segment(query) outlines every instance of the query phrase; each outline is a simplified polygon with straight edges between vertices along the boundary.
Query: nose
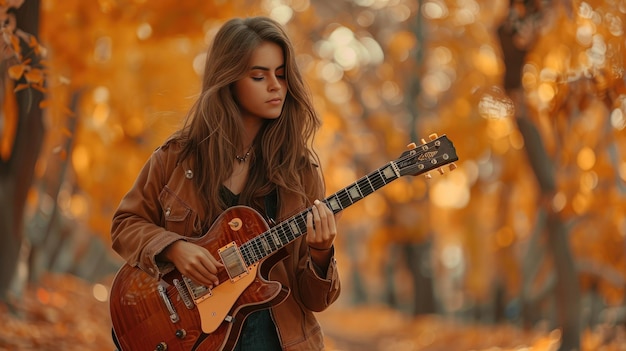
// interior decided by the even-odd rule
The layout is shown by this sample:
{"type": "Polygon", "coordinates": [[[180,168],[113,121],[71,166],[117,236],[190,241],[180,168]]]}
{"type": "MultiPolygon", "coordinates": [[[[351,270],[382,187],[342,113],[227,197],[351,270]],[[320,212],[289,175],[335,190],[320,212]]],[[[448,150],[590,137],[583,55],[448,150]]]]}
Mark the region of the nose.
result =
{"type": "Polygon", "coordinates": [[[276,91],[282,88],[281,84],[279,80],[276,76],[271,76],[268,81],[268,90],[271,91],[276,91]]]}

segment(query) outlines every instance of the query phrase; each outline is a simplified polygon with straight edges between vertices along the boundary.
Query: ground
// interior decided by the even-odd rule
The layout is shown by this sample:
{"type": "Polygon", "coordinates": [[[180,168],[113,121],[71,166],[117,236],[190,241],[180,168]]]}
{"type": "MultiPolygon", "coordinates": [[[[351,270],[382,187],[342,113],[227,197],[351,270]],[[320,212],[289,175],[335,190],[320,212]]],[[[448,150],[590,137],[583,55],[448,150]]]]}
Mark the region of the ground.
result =
{"type": "MultiPolygon", "coordinates": [[[[328,351],[523,351],[550,351],[559,349],[559,330],[524,332],[512,326],[488,326],[464,325],[436,316],[424,316],[414,319],[384,307],[366,306],[367,307],[331,309],[318,315],[325,332],[328,351]]],[[[110,351],[114,349],[110,336],[110,320],[107,302],[98,300],[102,286],[90,284],[69,275],[47,275],[38,286],[26,290],[25,294],[8,305],[0,305],[0,350],[36,350],[40,351],[57,350],[72,351],[77,350],[110,351]]],[[[582,337],[582,351],[626,351],[626,329],[617,327],[586,331],[582,337]]]]}

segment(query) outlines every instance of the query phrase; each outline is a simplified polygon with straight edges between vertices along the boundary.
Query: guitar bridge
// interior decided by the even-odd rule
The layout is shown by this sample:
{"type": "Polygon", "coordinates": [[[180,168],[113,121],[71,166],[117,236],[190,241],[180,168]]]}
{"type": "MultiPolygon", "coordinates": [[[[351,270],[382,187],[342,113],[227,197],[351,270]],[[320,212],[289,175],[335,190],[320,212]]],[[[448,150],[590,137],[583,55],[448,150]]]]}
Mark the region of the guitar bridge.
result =
{"type": "Polygon", "coordinates": [[[227,272],[232,282],[234,282],[240,279],[244,276],[248,274],[248,269],[238,248],[235,242],[231,242],[231,243],[219,249],[218,252],[221,258],[227,272]]]}
{"type": "Polygon", "coordinates": [[[187,309],[193,309],[195,305],[194,304],[190,295],[189,291],[190,291],[184,283],[177,279],[173,279],[173,283],[179,293],[179,295],[184,303],[187,309]]]}

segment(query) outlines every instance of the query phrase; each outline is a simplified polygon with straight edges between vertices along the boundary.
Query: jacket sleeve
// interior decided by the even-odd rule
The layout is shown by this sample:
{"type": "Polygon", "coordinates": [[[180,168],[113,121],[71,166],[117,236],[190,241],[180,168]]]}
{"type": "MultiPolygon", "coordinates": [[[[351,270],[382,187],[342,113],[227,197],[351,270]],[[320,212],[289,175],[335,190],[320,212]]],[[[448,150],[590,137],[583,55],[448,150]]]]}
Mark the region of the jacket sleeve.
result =
{"type": "Polygon", "coordinates": [[[175,266],[162,262],[157,262],[156,257],[162,250],[173,242],[185,238],[180,235],[165,229],[162,224],[164,214],[159,199],[162,190],[174,168],[174,160],[168,160],[167,153],[162,147],[156,150],[144,166],[132,187],[121,201],[114,215],[112,222],[111,236],[113,249],[131,266],[137,266],[148,274],[158,279],[164,274],[172,270],[175,266]]]}
{"type": "MultiPolygon", "coordinates": [[[[340,283],[337,265],[334,255],[334,246],[333,249],[333,256],[326,272],[322,275],[318,274],[319,269],[314,264],[309,254],[308,246],[303,237],[295,251],[298,255],[297,269],[298,289],[301,301],[310,311],[319,312],[324,310],[337,300],[340,294],[340,283]]],[[[311,193],[318,195],[313,199],[308,199],[311,203],[317,199],[323,200],[325,190],[322,177],[318,167],[314,167],[311,173],[309,186],[313,186],[315,190],[311,193]]]]}
{"type": "Polygon", "coordinates": [[[300,298],[303,304],[310,310],[316,312],[321,312],[330,306],[339,297],[341,289],[336,260],[333,256],[325,275],[323,276],[318,275],[316,268],[309,255],[306,243],[303,240],[300,250],[301,254],[300,256],[304,263],[304,269],[301,270],[299,276],[299,288],[300,298]]]}

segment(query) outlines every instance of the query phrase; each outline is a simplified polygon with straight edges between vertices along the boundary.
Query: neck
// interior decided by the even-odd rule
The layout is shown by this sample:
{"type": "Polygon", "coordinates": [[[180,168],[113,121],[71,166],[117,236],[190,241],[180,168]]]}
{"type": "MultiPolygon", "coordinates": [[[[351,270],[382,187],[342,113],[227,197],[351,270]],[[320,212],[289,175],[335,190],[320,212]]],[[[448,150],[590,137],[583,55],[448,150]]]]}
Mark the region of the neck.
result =
{"type": "Polygon", "coordinates": [[[243,152],[247,151],[249,147],[253,144],[253,142],[260,130],[263,124],[263,120],[257,117],[253,118],[249,117],[242,117],[242,122],[244,128],[242,132],[242,142],[243,152]]]}

